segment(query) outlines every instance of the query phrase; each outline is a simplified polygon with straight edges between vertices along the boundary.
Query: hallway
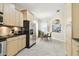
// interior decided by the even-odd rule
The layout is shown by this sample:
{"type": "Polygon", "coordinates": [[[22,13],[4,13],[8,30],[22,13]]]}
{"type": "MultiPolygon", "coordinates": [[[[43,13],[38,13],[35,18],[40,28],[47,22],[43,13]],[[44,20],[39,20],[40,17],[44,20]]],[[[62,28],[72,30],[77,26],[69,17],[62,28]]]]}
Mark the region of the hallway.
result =
{"type": "Polygon", "coordinates": [[[65,56],[66,55],[65,52],[65,47],[64,43],[57,40],[47,40],[49,41],[43,40],[39,40],[41,41],[32,47],[33,48],[27,49],[27,48],[20,52],[17,56],[65,56]]]}

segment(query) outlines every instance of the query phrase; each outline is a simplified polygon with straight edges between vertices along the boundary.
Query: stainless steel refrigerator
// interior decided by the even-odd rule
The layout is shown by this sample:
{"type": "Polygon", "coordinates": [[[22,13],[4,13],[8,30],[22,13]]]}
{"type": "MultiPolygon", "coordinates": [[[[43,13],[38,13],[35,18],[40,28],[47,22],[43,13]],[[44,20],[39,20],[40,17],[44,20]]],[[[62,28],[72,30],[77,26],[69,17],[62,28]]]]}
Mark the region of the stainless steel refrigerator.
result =
{"type": "Polygon", "coordinates": [[[24,22],[24,32],[26,35],[26,48],[29,48],[33,46],[34,44],[35,46],[36,40],[36,24],[30,21],[24,20],[23,24],[24,22]]]}

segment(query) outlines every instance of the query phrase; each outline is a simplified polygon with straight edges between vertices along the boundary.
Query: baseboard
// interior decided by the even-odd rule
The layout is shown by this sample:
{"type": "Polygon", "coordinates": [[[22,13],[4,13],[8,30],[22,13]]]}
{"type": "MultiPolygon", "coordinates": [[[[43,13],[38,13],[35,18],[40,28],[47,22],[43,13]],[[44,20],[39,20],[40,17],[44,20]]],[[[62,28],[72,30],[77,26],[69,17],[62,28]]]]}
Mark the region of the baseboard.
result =
{"type": "Polygon", "coordinates": [[[61,40],[54,38],[51,39],[53,40],[57,40],[63,42],[65,42],[65,40],[61,40]]]}

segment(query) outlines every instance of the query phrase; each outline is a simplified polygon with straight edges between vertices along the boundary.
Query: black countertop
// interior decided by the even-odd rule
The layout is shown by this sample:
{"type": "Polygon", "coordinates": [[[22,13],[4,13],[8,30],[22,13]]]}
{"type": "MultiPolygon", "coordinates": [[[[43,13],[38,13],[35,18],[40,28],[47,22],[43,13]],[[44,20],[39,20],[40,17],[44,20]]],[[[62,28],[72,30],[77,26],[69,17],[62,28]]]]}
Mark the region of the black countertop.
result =
{"type": "Polygon", "coordinates": [[[0,42],[1,42],[6,40],[7,39],[1,36],[0,37],[0,42]]]}
{"type": "Polygon", "coordinates": [[[2,37],[4,36],[0,36],[0,42],[3,41],[4,41],[9,38],[16,37],[22,35],[26,35],[24,34],[18,34],[20,35],[16,35],[10,36],[9,35],[2,37]]]}
{"type": "Polygon", "coordinates": [[[74,38],[75,41],[79,42],[79,38],[74,38]]]}

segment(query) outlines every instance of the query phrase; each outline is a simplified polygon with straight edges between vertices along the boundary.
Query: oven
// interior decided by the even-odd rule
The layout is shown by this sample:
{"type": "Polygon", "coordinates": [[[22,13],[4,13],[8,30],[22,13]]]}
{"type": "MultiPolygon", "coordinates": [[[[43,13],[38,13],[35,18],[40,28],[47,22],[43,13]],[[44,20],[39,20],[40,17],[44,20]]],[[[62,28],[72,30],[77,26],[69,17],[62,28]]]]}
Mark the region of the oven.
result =
{"type": "Polygon", "coordinates": [[[6,54],[6,41],[4,40],[0,40],[0,56],[5,56],[6,54]]]}

